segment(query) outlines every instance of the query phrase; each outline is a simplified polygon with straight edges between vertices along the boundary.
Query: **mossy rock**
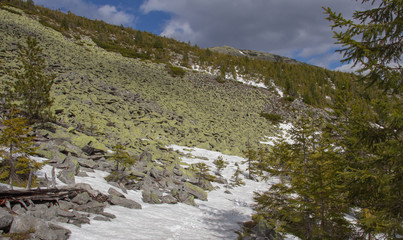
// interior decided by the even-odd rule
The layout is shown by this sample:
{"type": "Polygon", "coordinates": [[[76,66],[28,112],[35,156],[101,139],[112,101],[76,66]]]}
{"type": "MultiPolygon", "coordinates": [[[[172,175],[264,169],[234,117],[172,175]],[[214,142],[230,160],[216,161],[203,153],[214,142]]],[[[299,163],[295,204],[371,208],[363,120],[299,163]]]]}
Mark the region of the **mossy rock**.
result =
{"type": "Polygon", "coordinates": [[[196,197],[197,198],[204,201],[207,201],[207,192],[206,192],[201,188],[188,182],[187,181],[184,185],[184,190],[189,193],[196,197]]]}
{"type": "Polygon", "coordinates": [[[81,148],[82,148],[90,143],[91,147],[101,150],[105,152],[108,150],[105,145],[99,142],[94,137],[90,136],[83,135],[79,135],[72,138],[72,143],[77,146],[81,148]]]}

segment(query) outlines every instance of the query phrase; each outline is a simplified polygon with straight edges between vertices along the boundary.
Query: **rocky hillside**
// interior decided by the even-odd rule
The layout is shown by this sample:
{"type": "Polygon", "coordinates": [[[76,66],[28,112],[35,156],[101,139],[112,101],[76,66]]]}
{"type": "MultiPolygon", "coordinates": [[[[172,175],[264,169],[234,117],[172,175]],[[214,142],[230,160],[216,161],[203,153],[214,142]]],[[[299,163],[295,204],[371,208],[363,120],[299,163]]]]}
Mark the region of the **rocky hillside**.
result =
{"type": "MultiPolygon", "coordinates": [[[[291,109],[301,108],[302,103],[298,101],[291,102],[283,100],[275,91],[250,86],[234,81],[218,81],[214,75],[183,68],[186,74],[182,77],[173,75],[169,65],[150,61],[124,57],[118,53],[106,51],[98,46],[87,36],[78,34],[73,38],[69,38],[54,30],[41,24],[37,17],[27,14],[19,9],[4,5],[0,11],[0,30],[1,48],[0,57],[6,70],[15,70],[19,64],[16,58],[17,44],[23,44],[27,35],[38,38],[47,62],[49,72],[56,74],[56,81],[53,87],[54,111],[57,122],[64,126],[72,128],[89,137],[73,139],[79,147],[83,147],[91,140],[92,144],[99,143],[103,148],[110,147],[117,142],[127,145],[135,154],[147,149],[158,155],[158,148],[170,144],[176,144],[218,150],[225,153],[241,154],[247,142],[255,143],[274,132],[273,123],[264,117],[264,113],[276,114],[284,121],[293,117],[291,109]]],[[[0,79],[5,80],[10,79],[4,70],[0,79]]]]}

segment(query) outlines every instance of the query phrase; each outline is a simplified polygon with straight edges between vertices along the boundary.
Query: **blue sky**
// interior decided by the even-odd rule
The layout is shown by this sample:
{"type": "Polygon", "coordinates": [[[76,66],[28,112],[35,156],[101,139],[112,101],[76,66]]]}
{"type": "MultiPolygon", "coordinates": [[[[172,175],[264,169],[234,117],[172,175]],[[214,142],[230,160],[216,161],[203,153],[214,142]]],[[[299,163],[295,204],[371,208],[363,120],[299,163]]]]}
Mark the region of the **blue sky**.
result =
{"type": "Polygon", "coordinates": [[[78,15],[85,16],[92,19],[101,19],[107,22],[119,25],[129,26],[135,29],[142,30],[196,44],[201,47],[211,47],[228,45],[236,48],[263,51],[293,58],[311,64],[332,69],[345,70],[350,68],[346,65],[342,66],[340,62],[342,56],[334,51],[341,46],[334,44],[333,34],[323,12],[322,6],[328,6],[348,17],[356,10],[365,7],[359,1],[351,0],[33,0],[36,4],[55,9],[68,10],[78,15]]]}

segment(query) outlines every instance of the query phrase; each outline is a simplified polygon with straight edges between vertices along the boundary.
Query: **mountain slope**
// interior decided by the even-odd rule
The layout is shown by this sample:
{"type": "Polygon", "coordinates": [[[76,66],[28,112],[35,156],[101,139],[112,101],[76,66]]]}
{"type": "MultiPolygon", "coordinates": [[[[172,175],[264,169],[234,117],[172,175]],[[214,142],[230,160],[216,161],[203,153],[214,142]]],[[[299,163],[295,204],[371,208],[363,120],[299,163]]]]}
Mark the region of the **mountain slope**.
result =
{"type": "Polygon", "coordinates": [[[264,60],[276,62],[281,62],[295,64],[302,64],[302,63],[290,58],[285,57],[265,52],[249,50],[241,50],[233,48],[229,46],[224,46],[220,47],[215,47],[209,48],[211,51],[216,52],[223,54],[234,55],[232,56],[254,58],[264,60]]]}
{"type": "MultiPolygon", "coordinates": [[[[246,142],[257,142],[265,136],[270,134],[273,128],[271,122],[260,116],[261,112],[271,112],[280,114],[285,119],[291,116],[286,109],[288,104],[281,104],[280,98],[275,94],[265,89],[257,88],[231,81],[220,83],[210,74],[186,70],[187,74],[184,78],[170,76],[166,65],[124,57],[118,53],[108,52],[98,47],[90,38],[83,36],[74,39],[66,38],[60,33],[39,23],[35,18],[20,11],[21,15],[4,10],[0,10],[2,20],[0,22],[2,49],[1,55],[6,69],[15,69],[18,64],[16,57],[17,43],[24,44],[24,39],[29,35],[37,37],[43,50],[50,72],[56,73],[57,77],[53,88],[54,108],[58,121],[94,136],[109,147],[117,141],[127,144],[136,152],[147,147],[154,148],[172,143],[195,146],[240,154],[246,142]]],[[[8,75],[3,75],[1,79],[7,79],[8,75]]]]}

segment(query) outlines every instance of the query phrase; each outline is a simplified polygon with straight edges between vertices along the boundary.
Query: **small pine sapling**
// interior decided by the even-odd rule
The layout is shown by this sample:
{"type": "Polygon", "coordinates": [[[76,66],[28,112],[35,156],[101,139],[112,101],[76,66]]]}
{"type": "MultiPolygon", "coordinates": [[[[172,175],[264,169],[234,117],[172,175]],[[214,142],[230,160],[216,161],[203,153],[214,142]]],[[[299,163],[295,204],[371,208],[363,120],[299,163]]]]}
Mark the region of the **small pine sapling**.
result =
{"type": "Polygon", "coordinates": [[[110,160],[115,162],[116,163],[116,167],[115,171],[119,171],[120,164],[122,166],[129,166],[134,164],[135,163],[135,159],[129,155],[126,151],[126,147],[119,143],[113,147],[113,153],[110,159],[110,160]]]}
{"type": "Polygon", "coordinates": [[[224,160],[222,156],[220,156],[212,163],[214,163],[217,169],[218,175],[221,176],[221,172],[228,164],[228,162],[224,160]]]}
{"type": "Polygon", "coordinates": [[[242,172],[239,165],[236,163],[235,165],[237,168],[232,177],[231,178],[231,186],[241,186],[245,185],[245,183],[241,177],[242,172]]]}

